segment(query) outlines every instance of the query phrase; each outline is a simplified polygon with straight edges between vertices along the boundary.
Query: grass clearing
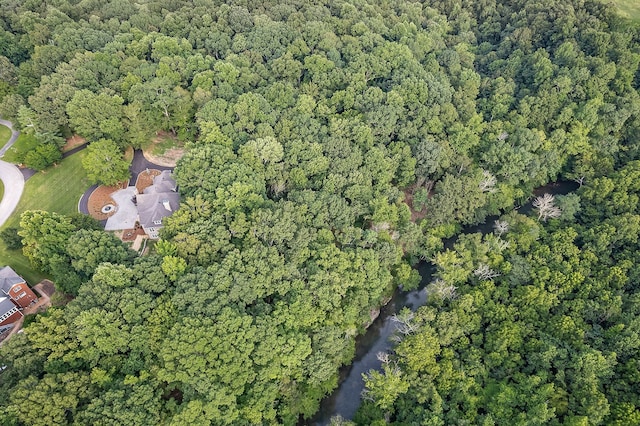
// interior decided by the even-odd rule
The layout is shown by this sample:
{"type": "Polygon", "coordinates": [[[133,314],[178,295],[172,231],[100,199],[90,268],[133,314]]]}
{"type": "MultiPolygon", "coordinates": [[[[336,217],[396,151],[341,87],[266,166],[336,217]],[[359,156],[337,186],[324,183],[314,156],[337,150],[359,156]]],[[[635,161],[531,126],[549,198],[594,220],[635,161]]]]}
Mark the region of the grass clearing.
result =
{"type": "Polygon", "coordinates": [[[14,145],[8,149],[4,156],[3,160],[9,162],[16,164],[22,163],[24,158],[27,153],[36,147],[39,143],[34,136],[21,133],[14,145]]]}
{"type": "Polygon", "coordinates": [[[613,0],[613,2],[619,10],[621,15],[634,21],[640,22],[640,1],[636,0],[613,0]]]}
{"type": "Polygon", "coordinates": [[[47,278],[46,276],[32,269],[30,262],[23,254],[21,250],[8,250],[3,242],[0,242],[0,267],[8,265],[10,266],[32,286],[38,283],[43,279],[47,278]]]}
{"type": "Polygon", "coordinates": [[[157,137],[151,140],[146,144],[141,147],[146,152],[150,152],[152,155],[159,156],[163,155],[165,152],[173,148],[180,148],[184,147],[184,142],[179,140],[177,137],[167,132],[158,132],[157,137]]]}
{"type": "Polygon", "coordinates": [[[82,159],[87,154],[82,151],[61,161],[57,166],[53,166],[31,177],[25,184],[25,190],[15,212],[7,222],[7,226],[17,226],[19,222],[19,215],[26,210],[42,210],[64,214],[69,214],[77,212],[77,205],[80,197],[90,185],[85,171],[82,165],[82,159]]]}
{"type": "Polygon", "coordinates": [[[4,146],[11,136],[11,130],[7,127],[3,125],[0,125],[0,147],[4,146]]]}
{"type": "MultiPolygon", "coordinates": [[[[81,162],[86,152],[82,151],[61,161],[59,165],[50,167],[43,173],[37,173],[26,182],[23,195],[14,213],[3,227],[18,227],[21,213],[27,210],[42,210],[64,214],[77,213],[77,205],[80,197],[90,185],[81,162]]],[[[0,266],[9,265],[25,278],[32,285],[42,280],[45,276],[31,269],[30,261],[23,256],[20,250],[8,250],[4,244],[0,241],[0,266]]]]}

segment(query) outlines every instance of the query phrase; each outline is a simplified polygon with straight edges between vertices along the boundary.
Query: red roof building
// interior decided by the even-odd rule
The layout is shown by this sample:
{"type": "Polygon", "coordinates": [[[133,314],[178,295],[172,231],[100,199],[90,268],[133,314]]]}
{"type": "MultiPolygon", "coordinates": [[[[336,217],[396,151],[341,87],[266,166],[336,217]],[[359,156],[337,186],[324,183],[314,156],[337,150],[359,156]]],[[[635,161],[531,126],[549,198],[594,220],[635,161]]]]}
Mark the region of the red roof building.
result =
{"type": "Polygon", "coordinates": [[[15,273],[11,267],[7,266],[0,270],[0,333],[9,327],[23,316],[21,310],[37,301],[37,297],[29,287],[24,279],[15,273]]]}

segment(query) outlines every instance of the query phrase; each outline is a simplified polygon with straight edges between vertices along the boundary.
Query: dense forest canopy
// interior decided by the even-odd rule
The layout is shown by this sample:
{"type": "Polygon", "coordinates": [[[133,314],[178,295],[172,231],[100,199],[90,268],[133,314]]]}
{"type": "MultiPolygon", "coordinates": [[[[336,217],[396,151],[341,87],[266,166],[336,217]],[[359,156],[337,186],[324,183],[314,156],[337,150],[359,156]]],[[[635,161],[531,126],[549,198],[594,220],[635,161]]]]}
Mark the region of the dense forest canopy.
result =
{"type": "Polygon", "coordinates": [[[601,424],[638,418],[636,309],[638,208],[639,63],[638,32],[603,3],[583,0],[449,1],[208,1],[6,1],[0,12],[0,113],[39,141],[28,162],[43,168],[54,162],[65,135],[76,132],[89,139],[92,158],[85,166],[103,181],[121,179],[122,162],[106,171],[99,158],[115,158],[126,146],[140,147],[159,131],[170,132],[188,144],[175,172],[183,199],[181,208],[168,219],[152,255],[139,258],[90,221],[37,210],[23,213],[18,234],[33,265],[54,278],[59,289],[76,296],[66,307],[51,309],[0,348],[0,418],[3,424],[292,424],[315,413],[319,399],[337,386],[338,368],[354,358],[354,341],[396,287],[414,288],[420,279],[410,265],[431,258],[438,268],[431,305],[409,319],[410,331],[380,372],[367,376],[368,401],[359,416],[361,423],[395,421],[404,424],[601,424]],[[575,179],[586,185],[575,195],[549,201],[538,220],[514,214],[503,219],[494,236],[462,236],[454,250],[443,251],[442,238],[523,202],[535,187],[559,179],[575,179]]]}

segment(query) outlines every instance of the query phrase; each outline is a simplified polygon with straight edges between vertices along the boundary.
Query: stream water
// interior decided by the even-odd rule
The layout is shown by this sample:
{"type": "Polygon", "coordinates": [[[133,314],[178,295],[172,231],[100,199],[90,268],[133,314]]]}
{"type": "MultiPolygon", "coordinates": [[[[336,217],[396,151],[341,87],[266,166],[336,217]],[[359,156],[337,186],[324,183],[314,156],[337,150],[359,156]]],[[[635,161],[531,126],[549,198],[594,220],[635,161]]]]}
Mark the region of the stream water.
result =
{"type": "MultiPolygon", "coordinates": [[[[422,278],[418,289],[410,292],[404,292],[397,290],[388,304],[382,307],[380,314],[367,330],[365,334],[358,337],[356,341],[356,355],[351,365],[343,367],[340,371],[340,385],[333,393],[322,400],[319,411],[307,424],[319,426],[329,425],[331,417],[339,415],[348,420],[353,418],[361,403],[361,393],[364,388],[362,374],[372,370],[380,370],[382,362],[376,357],[379,352],[387,352],[394,346],[394,342],[390,339],[396,329],[396,324],[391,317],[405,307],[415,311],[426,302],[426,286],[431,280],[433,266],[427,262],[421,262],[416,266],[422,278]]],[[[545,185],[533,191],[536,196],[548,193],[555,195],[565,195],[578,189],[578,184],[570,181],[562,181],[545,185]]],[[[463,229],[462,233],[492,232],[493,221],[499,217],[495,216],[487,218],[484,224],[470,226],[463,229]]],[[[525,214],[533,209],[530,202],[518,209],[521,213],[525,214]]],[[[445,240],[445,246],[451,248],[458,236],[445,240]]]]}

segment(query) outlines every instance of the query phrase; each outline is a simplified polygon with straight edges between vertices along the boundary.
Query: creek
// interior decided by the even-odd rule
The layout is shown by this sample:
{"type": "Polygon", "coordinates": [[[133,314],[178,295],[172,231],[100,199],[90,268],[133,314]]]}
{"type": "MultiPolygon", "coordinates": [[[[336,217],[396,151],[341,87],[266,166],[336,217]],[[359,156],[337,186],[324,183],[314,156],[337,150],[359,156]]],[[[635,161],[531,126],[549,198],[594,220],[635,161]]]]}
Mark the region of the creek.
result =
{"type": "MultiPolygon", "coordinates": [[[[340,369],[340,385],[332,394],[324,398],[321,402],[319,411],[307,424],[321,426],[328,425],[332,417],[339,415],[348,420],[353,418],[361,403],[361,394],[365,384],[361,375],[371,370],[381,370],[381,362],[376,355],[381,352],[389,352],[395,344],[390,338],[396,330],[396,324],[393,319],[393,315],[406,307],[415,312],[418,308],[426,303],[427,299],[426,287],[431,281],[433,267],[429,262],[423,261],[416,266],[422,278],[418,289],[407,292],[396,290],[391,300],[381,308],[380,315],[369,327],[364,335],[359,336],[356,340],[356,353],[352,364],[340,369]]],[[[547,193],[554,195],[565,195],[578,189],[578,184],[571,181],[559,181],[534,189],[533,194],[537,196],[547,193]]],[[[483,224],[465,227],[461,233],[483,233],[492,232],[494,220],[499,216],[493,216],[487,218],[483,224]]],[[[527,214],[533,209],[530,202],[517,209],[520,213],[527,214]]],[[[445,247],[451,249],[459,234],[444,241],[445,247]]]]}

